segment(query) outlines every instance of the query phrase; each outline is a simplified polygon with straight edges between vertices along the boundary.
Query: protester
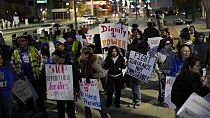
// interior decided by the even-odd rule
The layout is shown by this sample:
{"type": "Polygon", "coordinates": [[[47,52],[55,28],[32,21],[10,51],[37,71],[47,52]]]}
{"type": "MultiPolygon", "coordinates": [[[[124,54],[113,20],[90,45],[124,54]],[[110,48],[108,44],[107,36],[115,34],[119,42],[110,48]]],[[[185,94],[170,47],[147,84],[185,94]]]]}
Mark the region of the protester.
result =
{"type": "Polygon", "coordinates": [[[163,37],[162,41],[161,39],[158,47],[157,52],[159,51],[165,46],[166,42],[166,41],[170,41],[172,44],[172,38],[170,36],[170,32],[168,28],[162,28],[164,29],[160,29],[161,34],[160,35],[162,39],[163,37]]]}
{"type": "Polygon", "coordinates": [[[194,37],[195,39],[197,37],[198,33],[195,29],[195,27],[194,26],[190,26],[189,29],[190,36],[194,37]]]}
{"type": "MultiPolygon", "coordinates": [[[[63,64],[72,65],[72,64],[68,58],[68,56],[65,56],[64,58],[64,52],[65,46],[64,48],[64,43],[66,40],[62,38],[63,39],[58,40],[57,44],[56,45],[56,49],[52,54],[52,63],[55,64],[63,64]]],[[[67,106],[67,110],[68,118],[76,118],[75,111],[75,107],[74,100],[57,100],[58,117],[59,118],[65,118],[65,113],[66,109],[65,108],[65,103],[67,106]]],[[[75,70],[73,65],[73,81],[74,93],[78,93],[78,86],[79,86],[77,81],[76,80],[80,78],[76,78],[75,75],[76,75],[74,70],[75,70]]]]}
{"type": "Polygon", "coordinates": [[[197,58],[201,61],[200,62],[201,69],[206,68],[208,68],[208,66],[210,63],[210,48],[208,43],[204,42],[205,35],[202,33],[198,33],[194,43],[193,42],[194,46],[195,51],[196,49],[197,55],[196,54],[197,58]]]}
{"type": "MultiPolygon", "coordinates": [[[[147,53],[149,50],[149,46],[146,40],[145,40],[141,31],[137,31],[136,36],[136,37],[133,42],[129,45],[128,50],[132,51],[131,50],[138,52],[142,54],[147,55],[147,53]]],[[[140,85],[141,80],[140,82],[140,80],[133,77],[130,77],[130,85],[132,89],[133,99],[133,104],[132,102],[133,108],[135,108],[141,104],[141,100],[140,85]]],[[[128,55],[127,60],[129,56],[130,55],[128,55]]]]}
{"type": "MultiPolygon", "coordinates": [[[[99,63],[98,65],[97,56],[93,55],[93,51],[91,47],[83,47],[81,50],[81,56],[80,60],[82,69],[82,77],[85,78],[86,78],[86,82],[89,83],[90,81],[90,79],[97,79],[105,77],[105,71],[103,70],[101,65],[99,63]]],[[[102,118],[108,118],[107,112],[102,103],[101,101],[101,110],[99,110],[100,113],[102,118]]],[[[92,115],[90,107],[85,106],[85,110],[86,118],[92,118],[92,115]]]]}
{"type": "Polygon", "coordinates": [[[5,62],[3,62],[7,65],[9,65],[9,64],[11,57],[11,49],[9,45],[5,44],[5,40],[2,34],[0,32],[0,54],[1,54],[3,59],[4,59],[5,62]]]}
{"type": "Polygon", "coordinates": [[[87,32],[88,34],[88,29],[84,24],[81,30],[84,31],[82,32],[86,34],[87,32]]]}
{"type": "Polygon", "coordinates": [[[190,57],[192,53],[190,52],[192,52],[190,46],[185,44],[186,45],[182,45],[179,50],[179,55],[178,56],[174,61],[171,66],[170,71],[170,76],[174,76],[175,77],[179,72],[184,62],[186,61],[188,57],[190,57]]]}
{"type": "Polygon", "coordinates": [[[144,33],[143,34],[146,38],[159,37],[160,35],[158,30],[154,27],[152,22],[148,22],[147,24],[147,28],[145,30],[144,28],[144,33]]]}
{"type": "Polygon", "coordinates": [[[163,105],[165,94],[164,95],[165,91],[165,88],[166,76],[170,75],[170,69],[173,62],[176,58],[177,54],[173,49],[173,45],[172,41],[168,40],[169,41],[166,41],[163,48],[158,52],[157,52],[155,56],[157,57],[157,63],[155,69],[156,73],[157,72],[159,80],[159,93],[158,100],[160,103],[160,105],[163,105]]]}
{"type": "MultiPolygon", "coordinates": [[[[40,95],[39,86],[39,81],[36,81],[40,79],[41,58],[41,57],[38,52],[34,47],[30,46],[28,46],[28,41],[26,36],[20,36],[18,39],[19,48],[14,50],[12,55],[11,62],[12,67],[14,72],[22,79],[26,77],[37,93],[39,95],[40,95]]],[[[35,108],[33,100],[33,98],[29,100],[28,100],[27,104],[28,106],[28,110],[31,111],[32,111],[32,113],[31,115],[35,114],[35,108]]],[[[44,102],[42,99],[38,98],[37,103],[38,101],[39,110],[41,111],[44,104],[44,102]]]]}
{"type": "Polygon", "coordinates": [[[3,118],[12,118],[13,99],[12,89],[13,87],[14,80],[12,72],[9,68],[4,62],[5,62],[1,54],[0,55],[0,117],[3,118]]]}
{"type": "Polygon", "coordinates": [[[110,23],[110,21],[108,21],[108,18],[105,18],[105,21],[102,23],[110,23]]]}
{"type": "Polygon", "coordinates": [[[74,28],[73,24],[70,24],[70,34],[72,35],[76,35],[76,30],[74,28]]]}
{"type": "MultiPolygon", "coordinates": [[[[171,95],[171,101],[175,104],[177,108],[176,110],[178,111],[184,103],[189,97],[193,92],[194,92],[201,96],[204,96],[210,92],[210,84],[209,82],[204,85],[201,83],[200,68],[200,63],[198,59],[197,58],[189,57],[184,63],[183,67],[182,67],[180,72],[176,78],[176,79],[173,85],[171,95]]],[[[208,79],[210,79],[209,77],[208,79]]]]}
{"type": "Polygon", "coordinates": [[[117,48],[118,47],[112,46],[114,47],[110,47],[109,50],[108,55],[104,61],[103,66],[106,70],[108,70],[107,88],[107,97],[106,106],[109,107],[112,105],[112,99],[114,91],[115,89],[115,101],[114,103],[116,108],[118,108],[120,107],[120,103],[121,89],[123,78],[122,69],[125,69],[126,65],[125,60],[120,54],[117,48]]]}

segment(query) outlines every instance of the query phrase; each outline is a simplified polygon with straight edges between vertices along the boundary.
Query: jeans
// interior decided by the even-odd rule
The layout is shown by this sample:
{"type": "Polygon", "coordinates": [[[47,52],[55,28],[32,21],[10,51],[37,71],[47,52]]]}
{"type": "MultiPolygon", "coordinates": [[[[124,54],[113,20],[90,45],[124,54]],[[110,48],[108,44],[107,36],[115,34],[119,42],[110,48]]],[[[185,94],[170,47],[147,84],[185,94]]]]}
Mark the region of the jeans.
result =
{"type": "Polygon", "coordinates": [[[100,78],[100,79],[102,86],[102,87],[105,93],[107,91],[107,87],[106,89],[107,84],[106,77],[102,78],[100,78]]]}
{"type": "MultiPolygon", "coordinates": [[[[102,104],[101,102],[101,110],[97,110],[100,112],[101,116],[101,118],[108,118],[108,117],[106,109],[102,104]]],[[[92,118],[91,108],[86,106],[85,105],[85,110],[86,118],[92,118]]]]}
{"type": "Polygon", "coordinates": [[[57,103],[58,114],[58,118],[65,118],[65,113],[66,109],[65,108],[65,104],[67,104],[67,110],[68,118],[76,118],[75,113],[75,108],[74,101],[68,101],[62,100],[58,100],[57,103]]]}
{"type": "Polygon", "coordinates": [[[5,96],[1,94],[0,95],[0,118],[12,118],[12,107],[13,101],[12,103],[13,99],[12,94],[9,96],[5,96]]]}
{"type": "MultiPolygon", "coordinates": [[[[131,80],[130,82],[133,96],[133,103],[136,104],[141,103],[141,99],[140,86],[141,85],[137,84],[131,80]]],[[[133,78],[132,77],[132,79],[133,79],[133,78]]]]}

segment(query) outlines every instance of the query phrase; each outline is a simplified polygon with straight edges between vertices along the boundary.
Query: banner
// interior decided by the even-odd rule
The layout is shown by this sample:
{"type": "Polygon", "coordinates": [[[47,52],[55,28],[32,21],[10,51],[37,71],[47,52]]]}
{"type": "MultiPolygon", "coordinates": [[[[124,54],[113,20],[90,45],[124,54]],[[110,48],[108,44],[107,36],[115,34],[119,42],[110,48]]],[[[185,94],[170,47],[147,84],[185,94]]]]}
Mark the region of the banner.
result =
{"type": "Polygon", "coordinates": [[[72,65],[61,65],[51,64],[47,64],[45,65],[46,77],[47,93],[47,97],[48,99],[57,100],[74,100],[73,83],[73,74],[72,65]]]}
{"type": "Polygon", "coordinates": [[[127,43],[128,37],[128,26],[126,26],[119,24],[112,23],[109,23],[105,24],[99,24],[99,33],[100,31],[101,45],[103,49],[105,47],[116,46],[123,49],[127,50],[127,45],[128,41],[127,43]]]}
{"type": "Polygon", "coordinates": [[[166,75],[166,79],[165,92],[165,97],[164,102],[170,107],[168,108],[176,109],[176,106],[172,103],[171,98],[171,93],[173,84],[176,78],[177,77],[167,76],[166,75]]]}
{"type": "Polygon", "coordinates": [[[93,44],[94,43],[93,40],[93,35],[91,34],[85,34],[87,43],[93,44]]]}
{"type": "Polygon", "coordinates": [[[15,95],[24,103],[27,101],[25,100],[29,100],[28,99],[33,97],[33,94],[31,89],[27,80],[18,79],[14,84],[12,91],[14,94],[15,95]]]}
{"type": "Polygon", "coordinates": [[[98,84],[98,80],[96,79],[90,79],[90,83],[87,83],[85,78],[82,78],[82,82],[80,82],[80,90],[81,100],[84,106],[86,106],[92,108],[99,109],[99,110],[101,109],[101,105],[99,93],[98,84]]]}
{"type": "Polygon", "coordinates": [[[127,72],[128,74],[129,75],[137,79],[142,80],[142,81],[147,83],[148,82],[151,75],[152,70],[153,72],[153,67],[155,62],[155,58],[153,58],[149,56],[133,51],[131,51],[130,54],[128,62],[127,72]]]}
{"type": "Polygon", "coordinates": [[[177,113],[177,115],[181,118],[210,118],[210,107],[209,109],[210,103],[206,101],[203,97],[201,97],[197,94],[196,93],[192,93],[191,95],[179,110],[177,113]]]}

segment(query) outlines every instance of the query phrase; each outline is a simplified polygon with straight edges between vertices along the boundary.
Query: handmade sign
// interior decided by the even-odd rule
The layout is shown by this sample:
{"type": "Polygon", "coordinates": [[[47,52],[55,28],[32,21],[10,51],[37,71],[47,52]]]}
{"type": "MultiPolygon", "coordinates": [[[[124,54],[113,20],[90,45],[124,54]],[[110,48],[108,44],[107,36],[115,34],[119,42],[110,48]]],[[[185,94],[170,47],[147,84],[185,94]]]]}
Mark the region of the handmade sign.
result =
{"type": "Polygon", "coordinates": [[[105,47],[116,46],[123,49],[127,50],[127,46],[128,34],[128,26],[123,25],[119,24],[112,23],[109,23],[105,24],[99,24],[99,33],[100,31],[101,45],[103,49],[105,47]]]}
{"type": "Polygon", "coordinates": [[[47,97],[48,99],[57,100],[74,100],[73,83],[73,78],[72,65],[63,65],[51,64],[47,64],[45,65],[46,77],[47,93],[47,97]]]}
{"type": "Polygon", "coordinates": [[[191,95],[179,110],[177,113],[177,115],[181,118],[210,118],[210,107],[209,109],[210,103],[208,102],[202,97],[195,93],[192,93],[191,95]]]}
{"type": "Polygon", "coordinates": [[[82,81],[80,83],[80,90],[81,100],[84,106],[86,106],[92,108],[99,109],[99,110],[101,109],[101,105],[99,93],[98,84],[98,80],[96,79],[90,79],[90,83],[87,83],[85,78],[82,78],[82,81]]]}
{"type": "Polygon", "coordinates": [[[33,94],[31,89],[27,80],[18,79],[14,84],[12,91],[14,94],[15,95],[24,103],[28,100],[28,99],[33,97],[33,94]]]}
{"type": "Polygon", "coordinates": [[[167,76],[166,75],[166,79],[165,92],[165,97],[164,102],[170,107],[168,108],[176,109],[176,105],[173,104],[171,100],[171,93],[173,84],[176,78],[177,77],[167,76]]]}
{"type": "Polygon", "coordinates": [[[127,72],[128,74],[129,75],[137,79],[142,80],[142,81],[147,83],[148,82],[151,75],[152,70],[153,72],[154,61],[155,63],[155,58],[153,58],[149,56],[133,51],[131,51],[130,54],[128,62],[127,72]]]}

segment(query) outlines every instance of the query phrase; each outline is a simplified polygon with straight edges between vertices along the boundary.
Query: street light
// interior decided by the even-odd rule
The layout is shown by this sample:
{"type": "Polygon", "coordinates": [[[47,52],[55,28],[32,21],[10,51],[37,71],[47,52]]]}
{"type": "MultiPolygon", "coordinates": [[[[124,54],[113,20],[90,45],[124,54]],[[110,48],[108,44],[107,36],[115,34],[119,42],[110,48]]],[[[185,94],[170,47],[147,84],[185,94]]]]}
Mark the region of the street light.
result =
{"type": "Polygon", "coordinates": [[[74,0],[74,10],[75,22],[75,30],[78,31],[77,20],[76,5],[77,4],[76,0],[74,0]]]}
{"type": "Polygon", "coordinates": [[[67,12],[69,21],[71,19],[70,16],[70,3],[68,2],[66,2],[67,12]]]}

